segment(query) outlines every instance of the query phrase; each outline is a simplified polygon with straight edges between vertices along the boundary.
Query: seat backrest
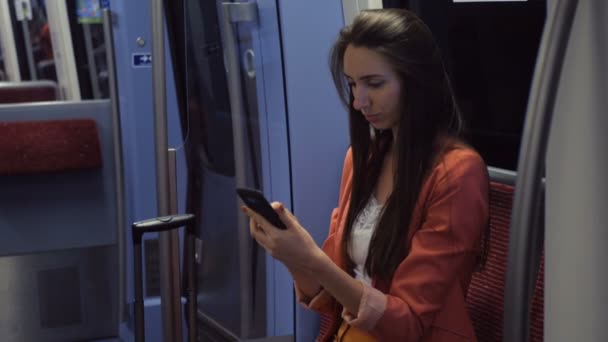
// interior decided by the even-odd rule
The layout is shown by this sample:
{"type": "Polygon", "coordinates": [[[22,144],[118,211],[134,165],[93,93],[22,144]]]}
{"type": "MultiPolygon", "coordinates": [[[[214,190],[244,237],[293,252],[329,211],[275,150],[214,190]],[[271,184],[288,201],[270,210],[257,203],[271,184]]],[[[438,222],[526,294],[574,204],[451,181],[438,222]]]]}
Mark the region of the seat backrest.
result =
{"type": "MultiPolygon", "coordinates": [[[[479,342],[498,342],[503,340],[503,317],[505,282],[505,277],[507,266],[509,238],[509,232],[514,191],[514,178],[510,183],[493,179],[490,184],[490,229],[487,248],[487,259],[482,269],[474,273],[467,294],[467,304],[479,342]]],[[[530,315],[530,342],[537,342],[543,341],[543,281],[544,277],[543,268],[544,257],[542,258],[534,292],[530,315]]]]}
{"type": "Polygon", "coordinates": [[[48,102],[41,106],[34,104],[0,105],[0,143],[7,146],[0,147],[0,154],[3,158],[0,165],[0,256],[19,255],[116,244],[117,232],[116,228],[117,216],[116,183],[113,131],[110,101],[98,101],[64,102],[48,102]]]}
{"type": "Polygon", "coordinates": [[[28,81],[24,82],[0,82],[0,104],[9,104],[48,101],[55,101],[60,99],[59,89],[56,83],[52,81],[28,81]]]}

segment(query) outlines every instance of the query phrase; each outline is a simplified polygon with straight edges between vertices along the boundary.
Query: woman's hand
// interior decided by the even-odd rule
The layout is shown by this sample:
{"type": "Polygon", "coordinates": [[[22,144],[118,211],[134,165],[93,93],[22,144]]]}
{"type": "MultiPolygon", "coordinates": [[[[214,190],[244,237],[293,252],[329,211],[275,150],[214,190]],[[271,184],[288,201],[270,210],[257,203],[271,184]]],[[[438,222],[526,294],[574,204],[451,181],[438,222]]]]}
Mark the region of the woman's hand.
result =
{"type": "Polygon", "coordinates": [[[287,229],[283,230],[272,225],[260,215],[244,205],[241,209],[250,217],[249,224],[250,232],[252,236],[271,256],[280,261],[288,268],[302,272],[311,272],[315,263],[322,257],[323,252],[316,244],[304,227],[302,227],[295,217],[281,203],[273,202],[272,207],[278,215],[282,222],[286,225],[287,229]]]}
{"type": "Polygon", "coordinates": [[[283,263],[289,270],[294,278],[297,288],[301,291],[305,301],[310,300],[318,294],[321,289],[326,290],[351,313],[358,313],[360,304],[364,289],[364,285],[352,277],[333,262],[316,244],[308,232],[302,227],[294,216],[280,203],[275,202],[271,205],[288,229],[282,230],[273,226],[261,216],[245,206],[241,208],[250,218],[250,232],[254,239],[272,256],[283,263]]]}

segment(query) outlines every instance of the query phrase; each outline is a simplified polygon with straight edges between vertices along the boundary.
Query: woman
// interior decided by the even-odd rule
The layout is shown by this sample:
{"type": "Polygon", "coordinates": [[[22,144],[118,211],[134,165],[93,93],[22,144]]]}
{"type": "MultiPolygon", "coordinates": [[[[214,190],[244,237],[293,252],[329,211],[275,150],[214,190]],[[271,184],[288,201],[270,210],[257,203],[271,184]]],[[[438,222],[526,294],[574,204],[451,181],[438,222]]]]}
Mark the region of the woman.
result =
{"type": "Polygon", "coordinates": [[[332,213],[329,235],[322,248],[318,247],[293,215],[279,203],[272,203],[288,230],[280,230],[246,207],[242,210],[249,215],[251,236],[274,257],[285,264],[293,276],[299,302],[323,314],[322,329],[319,341],[477,341],[465,305],[465,297],[472,272],[479,258],[482,233],[488,222],[488,176],[482,158],[458,139],[461,128],[461,118],[438,49],[427,26],[412,13],[402,9],[363,11],[350,26],[343,29],[331,52],[331,69],[337,89],[349,110],[351,145],[345,159],[338,207],[332,213]]]}

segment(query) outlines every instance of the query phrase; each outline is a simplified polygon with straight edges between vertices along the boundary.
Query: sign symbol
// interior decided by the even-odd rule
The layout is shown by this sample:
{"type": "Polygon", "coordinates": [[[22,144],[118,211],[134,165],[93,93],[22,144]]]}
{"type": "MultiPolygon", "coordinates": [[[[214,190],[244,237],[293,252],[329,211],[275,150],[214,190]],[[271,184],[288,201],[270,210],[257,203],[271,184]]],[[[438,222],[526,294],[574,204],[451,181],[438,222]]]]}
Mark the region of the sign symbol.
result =
{"type": "Polygon", "coordinates": [[[151,67],[152,59],[152,54],[148,52],[144,53],[134,53],[132,56],[132,67],[137,68],[147,68],[151,67]]]}

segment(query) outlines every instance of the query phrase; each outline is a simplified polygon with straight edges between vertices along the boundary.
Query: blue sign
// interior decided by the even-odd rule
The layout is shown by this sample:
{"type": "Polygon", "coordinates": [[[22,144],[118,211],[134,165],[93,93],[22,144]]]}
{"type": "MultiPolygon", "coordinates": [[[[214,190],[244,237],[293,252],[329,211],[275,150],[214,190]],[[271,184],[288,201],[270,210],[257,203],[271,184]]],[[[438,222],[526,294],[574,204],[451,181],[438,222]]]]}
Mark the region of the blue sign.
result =
{"type": "Polygon", "coordinates": [[[101,8],[108,9],[110,8],[110,0],[101,0],[101,8]]]}
{"type": "Polygon", "coordinates": [[[152,66],[152,54],[148,52],[144,52],[146,53],[133,53],[132,58],[132,67],[137,68],[148,68],[152,66]]]}

